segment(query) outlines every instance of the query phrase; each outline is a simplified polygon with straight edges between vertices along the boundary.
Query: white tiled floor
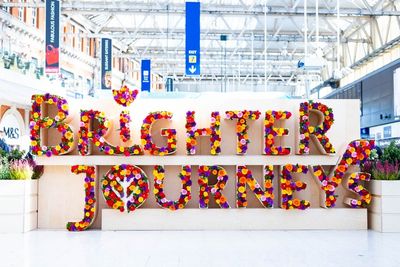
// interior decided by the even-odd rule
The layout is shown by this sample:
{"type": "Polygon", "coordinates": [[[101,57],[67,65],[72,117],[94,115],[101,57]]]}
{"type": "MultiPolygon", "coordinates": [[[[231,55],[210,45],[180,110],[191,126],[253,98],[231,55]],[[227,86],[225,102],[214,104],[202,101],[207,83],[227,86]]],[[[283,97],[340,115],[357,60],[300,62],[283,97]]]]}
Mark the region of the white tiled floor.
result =
{"type": "Polygon", "coordinates": [[[15,266],[59,267],[64,266],[97,266],[117,267],[132,266],[234,266],[319,266],[346,266],[357,267],[400,266],[400,234],[383,234],[371,231],[192,231],[174,232],[168,231],[160,232],[156,231],[148,232],[112,232],[90,231],[78,233],[71,233],[64,231],[35,231],[24,234],[0,234],[0,267],[15,266]]]}

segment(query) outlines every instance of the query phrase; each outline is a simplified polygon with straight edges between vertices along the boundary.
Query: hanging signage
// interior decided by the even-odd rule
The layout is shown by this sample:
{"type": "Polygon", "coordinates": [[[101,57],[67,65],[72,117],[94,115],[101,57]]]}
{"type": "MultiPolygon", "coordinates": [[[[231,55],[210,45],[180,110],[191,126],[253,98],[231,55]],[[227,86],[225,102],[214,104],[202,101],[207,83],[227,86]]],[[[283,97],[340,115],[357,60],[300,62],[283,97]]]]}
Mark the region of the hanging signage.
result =
{"type": "Polygon", "coordinates": [[[112,84],[112,40],[107,38],[102,38],[101,41],[101,88],[104,90],[111,90],[112,84]]]}
{"type": "Polygon", "coordinates": [[[186,43],[185,56],[186,54],[185,74],[188,76],[196,76],[200,75],[200,2],[186,2],[186,43]]]}
{"type": "Polygon", "coordinates": [[[46,0],[46,17],[45,26],[46,24],[45,31],[45,69],[46,73],[59,73],[60,65],[60,0],[46,0]]]}
{"type": "Polygon", "coordinates": [[[147,59],[141,61],[141,90],[150,92],[151,88],[151,60],[147,59]]]}
{"type": "Polygon", "coordinates": [[[169,77],[166,79],[166,90],[167,92],[171,92],[174,91],[173,84],[173,78],[169,77]]]}
{"type": "Polygon", "coordinates": [[[4,138],[6,143],[10,145],[15,145],[20,143],[21,137],[25,134],[24,131],[24,121],[20,113],[15,109],[10,109],[5,112],[0,122],[0,128],[4,133],[4,138]]]}

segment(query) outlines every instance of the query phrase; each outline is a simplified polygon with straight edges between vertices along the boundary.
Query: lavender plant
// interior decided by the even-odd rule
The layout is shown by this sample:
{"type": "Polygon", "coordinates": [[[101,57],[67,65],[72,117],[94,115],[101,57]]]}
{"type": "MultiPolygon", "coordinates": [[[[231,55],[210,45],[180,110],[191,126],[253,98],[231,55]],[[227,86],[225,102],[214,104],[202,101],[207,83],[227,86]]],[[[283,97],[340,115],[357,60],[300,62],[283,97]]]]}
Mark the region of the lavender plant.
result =
{"type": "Polygon", "coordinates": [[[387,160],[383,162],[379,161],[378,160],[372,170],[372,174],[374,179],[377,180],[396,180],[400,179],[399,166],[399,162],[395,161],[393,163],[387,160]]]}

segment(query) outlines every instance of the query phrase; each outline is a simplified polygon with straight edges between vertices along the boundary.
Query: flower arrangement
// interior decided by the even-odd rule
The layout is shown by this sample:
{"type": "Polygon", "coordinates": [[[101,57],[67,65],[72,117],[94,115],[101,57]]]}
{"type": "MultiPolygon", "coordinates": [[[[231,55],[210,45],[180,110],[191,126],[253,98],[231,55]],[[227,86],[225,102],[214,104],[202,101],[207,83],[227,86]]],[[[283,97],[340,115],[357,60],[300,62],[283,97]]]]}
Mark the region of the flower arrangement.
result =
{"type": "Polygon", "coordinates": [[[47,94],[43,95],[32,95],[32,108],[30,122],[31,150],[33,154],[40,156],[44,154],[49,157],[53,155],[59,155],[67,153],[72,148],[74,141],[73,131],[69,125],[62,122],[68,117],[68,105],[66,100],[58,96],[47,94]],[[52,128],[56,128],[62,135],[60,144],[55,146],[41,146],[40,129],[47,129],[52,128]],[[42,118],[42,104],[57,105],[58,112],[54,119],[48,117],[42,118]]]}
{"type": "Polygon", "coordinates": [[[0,180],[17,180],[38,179],[43,175],[44,167],[36,164],[36,163],[33,159],[31,154],[24,151],[14,149],[8,152],[0,150],[0,180]]]}
{"type": "Polygon", "coordinates": [[[127,142],[131,139],[130,122],[131,122],[130,113],[129,111],[122,111],[120,114],[120,120],[119,118],[120,124],[120,137],[123,142],[127,142]]]}
{"type": "Polygon", "coordinates": [[[174,153],[176,152],[176,146],[177,142],[176,137],[176,129],[161,129],[161,135],[167,137],[167,146],[163,147],[159,147],[155,145],[152,139],[151,132],[151,128],[153,124],[156,120],[166,119],[171,121],[172,116],[172,112],[162,111],[160,112],[151,112],[144,120],[141,129],[141,140],[145,150],[149,151],[153,155],[157,155],[162,156],[174,153]]]}
{"type": "Polygon", "coordinates": [[[251,120],[255,120],[259,119],[261,112],[259,111],[249,111],[245,110],[243,111],[227,111],[226,114],[226,119],[228,119],[232,120],[237,119],[236,130],[238,141],[237,150],[237,154],[241,154],[242,155],[246,154],[248,148],[248,144],[250,143],[247,132],[248,130],[247,120],[249,119],[251,120]]]}
{"type": "Polygon", "coordinates": [[[9,169],[10,179],[13,180],[24,180],[31,179],[33,175],[33,169],[32,167],[26,159],[21,159],[17,160],[14,160],[9,163],[9,169]]]}
{"type": "Polygon", "coordinates": [[[322,146],[323,150],[327,153],[335,153],[335,149],[330,142],[328,137],[324,135],[331,127],[334,122],[334,117],[332,109],[323,104],[310,100],[309,102],[305,102],[300,104],[300,108],[299,112],[300,116],[300,135],[299,154],[309,154],[310,150],[309,148],[310,138],[311,134],[315,135],[319,142],[322,146]],[[310,126],[309,117],[310,111],[320,111],[323,115],[323,120],[322,124],[315,127],[310,126]]]}
{"type": "Polygon", "coordinates": [[[374,179],[377,180],[398,180],[400,179],[399,164],[398,162],[391,163],[391,162],[387,160],[383,162],[381,161],[377,161],[373,167],[372,170],[372,174],[374,179]]]}
{"type": "Polygon", "coordinates": [[[225,187],[226,183],[228,179],[228,176],[226,172],[222,167],[213,165],[215,166],[199,166],[198,172],[199,174],[199,178],[198,183],[200,187],[199,200],[199,204],[200,208],[208,208],[209,200],[211,195],[213,195],[217,204],[222,208],[230,208],[229,204],[225,196],[221,192],[225,187]],[[208,178],[212,175],[217,176],[217,183],[213,185],[208,185],[208,178]]]}
{"type": "Polygon", "coordinates": [[[118,90],[112,90],[113,96],[116,103],[122,106],[127,107],[134,102],[139,92],[137,89],[133,90],[133,91],[128,88],[127,86],[123,86],[118,90]]]}
{"type": "Polygon", "coordinates": [[[349,178],[348,182],[348,186],[352,191],[357,193],[357,194],[362,198],[358,200],[356,199],[347,199],[347,204],[353,208],[367,207],[370,203],[372,199],[372,197],[368,190],[367,190],[358,182],[361,181],[370,181],[370,179],[371,175],[367,173],[352,173],[349,178]]]}
{"type": "Polygon", "coordinates": [[[361,164],[361,171],[371,174],[373,180],[400,180],[400,148],[392,141],[388,146],[384,148],[382,152],[378,153],[376,150],[380,148],[372,149],[367,160],[361,164]]]}
{"type": "Polygon", "coordinates": [[[104,197],[108,206],[114,209],[118,209],[122,212],[124,212],[126,207],[127,212],[133,211],[141,206],[149,196],[149,182],[147,177],[143,170],[136,166],[123,164],[113,166],[109,172],[103,177],[101,184],[104,197]],[[123,184],[129,183],[126,190],[126,198],[125,195],[123,184]],[[123,199],[124,198],[126,199],[126,204],[123,199]]]}
{"type": "Polygon", "coordinates": [[[246,184],[249,186],[251,191],[254,192],[257,198],[264,207],[269,208],[273,207],[274,196],[273,191],[273,177],[274,177],[272,165],[268,165],[264,167],[264,191],[261,187],[257,181],[253,178],[252,173],[246,166],[238,166],[237,169],[237,207],[247,207],[247,197],[246,184]]]}
{"type": "Polygon", "coordinates": [[[333,175],[330,179],[321,166],[313,166],[313,172],[314,176],[318,178],[321,183],[321,188],[325,193],[325,205],[328,209],[334,207],[337,199],[337,195],[335,195],[336,188],[340,185],[345,174],[349,168],[349,166],[361,166],[365,163],[374,147],[374,141],[362,140],[357,140],[350,143],[347,148],[337,166],[334,171],[333,175]]]}
{"type": "Polygon", "coordinates": [[[153,192],[156,198],[157,203],[162,207],[170,210],[174,210],[183,209],[190,200],[191,198],[191,188],[192,184],[191,177],[191,169],[190,165],[181,166],[183,167],[179,175],[182,183],[182,187],[179,199],[176,201],[168,200],[164,192],[164,185],[165,171],[163,167],[159,165],[155,166],[153,171],[154,179],[154,188],[153,192]]]}
{"type": "Polygon", "coordinates": [[[195,111],[188,111],[186,114],[186,128],[187,132],[186,145],[187,155],[194,155],[196,152],[197,141],[197,137],[202,136],[210,136],[210,142],[211,146],[210,151],[211,155],[217,155],[221,153],[221,148],[220,146],[221,142],[220,119],[221,121],[219,112],[211,112],[211,123],[210,128],[205,128],[197,129],[195,118],[195,111]]]}
{"type": "Polygon", "coordinates": [[[280,147],[282,146],[277,147],[273,144],[275,143],[274,138],[280,136],[288,135],[288,128],[277,128],[273,126],[276,120],[288,119],[292,116],[291,112],[285,111],[272,111],[270,110],[265,113],[264,127],[265,143],[264,153],[267,155],[290,155],[290,148],[286,147],[280,147]]]}
{"type": "Polygon", "coordinates": [[[91,110],[81,110],[81,120],[79,138],[78,144],[78,148],[80,155],[85,156],[89,154],[89,140],[92,140],[93,144],[97,147],[103,152],[108,155],[115,155],[113,154],[129,156],[134,155],[139,155],[143,154],[143,151],[139,145],[134,145],[129,147],[119,146],[113,146],[107,143],[104,137],[107,133],[110,125],[110,121],[106,119],[105,115],[103,112],[91,110]],[[96,132],[90,130],[90,122],[95,119],[99,122],[99,127],[96,132]]]}
{"type": "Polygon", "coordinates": [[[305,174],[309,172],[307,166],[302,165],[298,165],[287,164],[282,167],[281,185],[282,203],[281,205],[283,209],[299,209],[304,210],[310,207],[310,202],[306,200],[293,199],[293,192],[296,191],[304,190],[307,185],[301,181],[292,182],[293,178],[292,179],[291,173],[303,173],[305,174]]]}
{"type": "Polygon", "coordinates": [[[68,231],[83,231],[87,229],[91,226],[94,221],[95,216],[96,212],[96,200],[95,191],[96,185],[95,181],[96,177],[95,167],[93,166],[75,165],[71,167],[71,172],[75,174],[85,173],[86,175],[84,181],[85,181],[84,185],[85,191],[85,197],[84,216],[82,220],[78,222],[68,222],[66,226],[68,231]]]}

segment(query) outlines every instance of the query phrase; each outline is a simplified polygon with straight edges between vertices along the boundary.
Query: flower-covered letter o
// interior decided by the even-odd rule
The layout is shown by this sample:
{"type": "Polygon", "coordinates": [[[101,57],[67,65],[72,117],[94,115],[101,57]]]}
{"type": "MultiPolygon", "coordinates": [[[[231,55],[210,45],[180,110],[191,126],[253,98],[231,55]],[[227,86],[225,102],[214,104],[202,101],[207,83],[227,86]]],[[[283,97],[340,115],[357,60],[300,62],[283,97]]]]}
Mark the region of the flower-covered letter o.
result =
{"type": "Polygon", "coordinates": [[[149,196],[149,182],[147,177],[143,170],[136,166],[123,164],[114,166],[111,169],[102,179],[102,187],[103,195],[108,206],[114,209],[118,209],[123,213],[126,208],[127,212],[133,211],[142,205],[149,196]]]}

